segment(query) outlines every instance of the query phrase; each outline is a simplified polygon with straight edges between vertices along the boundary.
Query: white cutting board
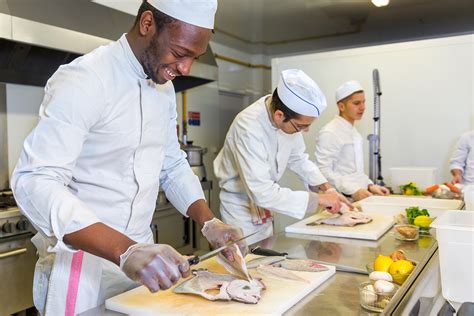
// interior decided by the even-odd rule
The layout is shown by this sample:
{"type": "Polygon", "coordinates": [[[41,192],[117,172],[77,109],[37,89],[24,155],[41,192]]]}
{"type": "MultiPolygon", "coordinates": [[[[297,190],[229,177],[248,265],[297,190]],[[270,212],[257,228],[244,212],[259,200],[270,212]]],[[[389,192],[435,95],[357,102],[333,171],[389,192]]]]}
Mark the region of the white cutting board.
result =
{"type": "Polygon", "coordinates": [[[370,223],[357,225],[352,227],[337,226],[322,224],[323,225],[309,226],[305,224],[313,222],[321,218],[330,216],[326,211],[312,216],[286,227],[284,232],[293,233],[339,237],[373,240],[378,240],[383,234],[393,226],[394,222],[393,216],[389,215],[383,215],[372,213],[370,215],[373,219],[370,223]]]}
{"type": "MultiPolygon", "coordinates": [[[[329,270],[322,272],[310,272],[290,271],[309,281],[307,283],[267,277],[259,275],[253,268],[249,272],[255,277],[261,277],[266,287],[262,292],[262,299],[256,304],[246,304],[233,301],[209,301],[199,296],[173,293],[171,289],[152,294],[143,286],[137,288],[106,300],[105,305],[107,309],[131,315],[157,315],[168,314],[191,315],[204,315],[231,314],[243,316],[250,315],[280,315],[289,309],[324,282],[336,273],[334,266],[328,266],[329,270]]],[[[193,268],[206,268],[210,271],[220,273],[229,273],[216,261],[214,257],[201,263],[193,268]]],[[[251,254],[246,256],[247,260],[259,257],[251,254]]]]}

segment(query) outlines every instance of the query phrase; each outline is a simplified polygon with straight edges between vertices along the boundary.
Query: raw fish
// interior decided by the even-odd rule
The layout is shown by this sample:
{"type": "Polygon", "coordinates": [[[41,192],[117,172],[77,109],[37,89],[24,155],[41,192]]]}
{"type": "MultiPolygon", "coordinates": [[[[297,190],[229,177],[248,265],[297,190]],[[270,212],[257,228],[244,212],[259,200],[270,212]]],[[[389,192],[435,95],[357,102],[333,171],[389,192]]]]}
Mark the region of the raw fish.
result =
{"type": "Polygon", "coordinates": [[[297,281],[302,282],[309,283],[309,281],[303,278],[302,278],[288,270],[279,267],[275,267],[270,265],[261,265],[256,268],[256,270],[259,274],[264,275],[270,277],[292,281],[297,281]]]}
{"type": "Polygon", "coordinates": [[[269,256],[267,257],[261,257],[255,258],[251,260],[246,263],[247,269],[251,269],[256,268],[261,265],[271,265],[280,261],[287,259],[283,256],[269,256]]]}
{"type": "Polygon", "coordinates": [[[372,221],[372,217],[369,216],[360,212],[350,211],[351,212],[346,212],[341,215],[338,214],[334,216],[327,218],[322,218],[315,221],[307,224],[309,226],[314,226],[324,224],[328,225],[343,226],[352,227],[358,224],[368,223],[372,221]]]}
{"type": "Polygon", "coordinates": [[[245,303],[255,304],[261,299],[261,290],[265,288],[262,282],[255,280],[249,281],[238,279],[237,277],[230,275],[213,273],[205,270],[200,270],[193,272],[194,276],[190,279],[183,282],[174,288],[173,292],[180,294],[191,294],[198,295],[211,301],[220,300],[228,301],[233,300],[245,303]],[[219,290],[219,293],[213,295],[207,291],[219,290]]]}
{"type": "Polygon", "coordinates": [[[245,260],[238,246],[234,244],[227,248],[232,252],[234,259],[233,263],[228,260],[221,254],[217,255],[217,262],[222,265],[223,265],[225,269],[231,273],[232,275],[236,276],[241,279],[244,279],[248,281],[252,279],[248,272],[245,260]]]}
{"type": "Polygon", "coordinates": [[[282,261],[281,261],[274,264],[274,266],[278,266],[285,269],[290,270],[296,271],[319,272],[330,270],[325,266],[318,263],[313,260],[307,259],[287,259],[282,261]]]}

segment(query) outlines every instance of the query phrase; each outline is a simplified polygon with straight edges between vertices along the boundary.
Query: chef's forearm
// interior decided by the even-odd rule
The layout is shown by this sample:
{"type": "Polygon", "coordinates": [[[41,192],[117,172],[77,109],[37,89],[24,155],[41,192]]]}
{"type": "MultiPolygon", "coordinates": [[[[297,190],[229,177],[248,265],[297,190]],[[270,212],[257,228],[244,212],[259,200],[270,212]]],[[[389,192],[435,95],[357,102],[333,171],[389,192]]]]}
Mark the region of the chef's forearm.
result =
{"type": "Polygon", "coordinates": [[[210,209],[207,204],[205,200],[201,199],[199,199],[191,204],[188,209],[187,211],[187,215],[193,219],[195,221],[201,226],[203,226],[206,221],[210,220],[215,217],[215,216],[210,209]]]}
{"type": "Polygon", "coordinates": [[[125,235],[102,223],[96,223],[69,234],[64,235],[63,239],[65,243],[70,245],[77,249],[80,249],[92,254],[106,259],[118,265],[120,262],[120,255],[124,253],[130,246],[136,243],[125,235]]]}

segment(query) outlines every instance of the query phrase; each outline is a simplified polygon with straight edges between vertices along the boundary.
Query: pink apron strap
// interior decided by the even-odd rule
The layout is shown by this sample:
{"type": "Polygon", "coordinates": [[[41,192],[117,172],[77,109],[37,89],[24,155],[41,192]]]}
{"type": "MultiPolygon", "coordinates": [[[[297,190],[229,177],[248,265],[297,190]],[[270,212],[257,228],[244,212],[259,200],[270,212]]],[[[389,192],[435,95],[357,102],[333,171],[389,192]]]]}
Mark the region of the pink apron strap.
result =
{"type": "Polygon", "coordinates": [[[83,259],[84,255],[84,251],[79,251],[74,254],[71,262],[71,266],[68,284],[66,300],[65,316],[74,316],[76,307],[77,297],[80,279],[83,259]]]}

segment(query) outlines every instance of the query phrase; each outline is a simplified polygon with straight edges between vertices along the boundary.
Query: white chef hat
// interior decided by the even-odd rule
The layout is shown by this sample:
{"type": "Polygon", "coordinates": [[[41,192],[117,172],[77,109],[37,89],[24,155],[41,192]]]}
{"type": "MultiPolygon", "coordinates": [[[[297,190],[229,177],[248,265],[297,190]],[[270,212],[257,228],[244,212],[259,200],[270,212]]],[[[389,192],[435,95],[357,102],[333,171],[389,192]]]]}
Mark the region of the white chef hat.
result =
{"type": "Polygon", "coordinates": [[[289,69],[281,72],[280,80],[277,89],[277,93],[282,102],[291,110],[301,115],[315,117],[319,117],[327,105],[325,96],[315,82],[301,70],[297,69],[289,69]]]}
{"type": "Polygon", "coordinates": [[[337,89],[335,94],[336,98],[336,102],[338,102],[356,92],[364,90],[362,86],[358,81],[353,80],[346,82],[343,84],[338,88],[337,89]]]}
{"type": "Polygon", "coordinates": [[[174,18],[184,22],[208,29],[214,29],[214,18],[217,8],[217,0],[148,0],[149,4],[150,4],[160,11],[174,18]]]}

